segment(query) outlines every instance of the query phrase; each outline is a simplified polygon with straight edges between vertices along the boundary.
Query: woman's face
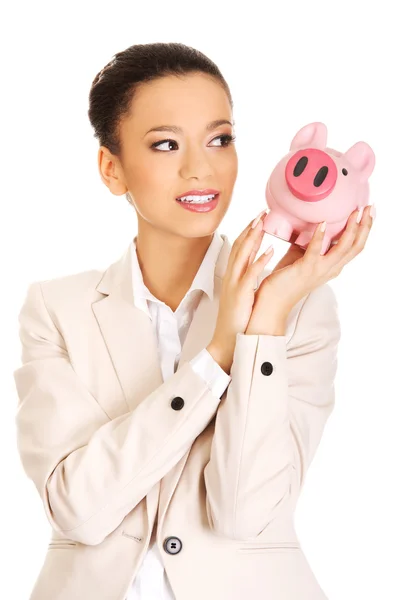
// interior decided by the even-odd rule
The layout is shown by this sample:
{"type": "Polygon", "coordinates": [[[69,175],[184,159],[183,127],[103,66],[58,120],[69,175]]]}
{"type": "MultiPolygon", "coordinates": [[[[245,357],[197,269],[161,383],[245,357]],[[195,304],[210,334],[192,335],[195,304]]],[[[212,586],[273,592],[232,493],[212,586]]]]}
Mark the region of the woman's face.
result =
{"type": "Polygon", "coordinates": [[[145,220],[147,225],[185,237],[200,237],[209,235],[217,229],[229,206],[237,174],[238,164],[235,145],[230,140],[230,136],[234,136],[232,112],[228,98],[222,86],[209,76],[196,73],[181,78],[170,76],[142,85],[133,100],[130,117],[121,122],[120,137],[122,149],[119,176],[124,185],[124,192],[129,191],[139,219],[145,220]],[[208,188],[219,190],[220,194],[216,208],[209,212],[199,213],[186,210],[176,201],[176,197],[194,189],[204,190],[208,188]],[[148,132],[159,126],[175,126],[182,129],[178,132],[169,130],[148,132]],[[230,121],[218,125],[209,130],[207,126],[215,120],[230,121]]]}

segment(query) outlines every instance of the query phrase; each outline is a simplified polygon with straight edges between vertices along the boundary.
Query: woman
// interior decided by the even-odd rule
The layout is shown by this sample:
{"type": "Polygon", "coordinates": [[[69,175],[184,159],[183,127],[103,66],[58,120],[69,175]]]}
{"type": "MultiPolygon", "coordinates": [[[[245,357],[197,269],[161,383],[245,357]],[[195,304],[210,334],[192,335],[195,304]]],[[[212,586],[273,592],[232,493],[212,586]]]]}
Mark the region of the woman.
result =
{"type": "Polygon", "coordinates": [[[36,486],[53,531],[48,551],[32,594],[32,600],[167,600],[326,599],[302,551],[293,523],[294,508],[333,405],[340,328],[335,297],[328,283],[364,246],[373,221],[368,207],[359,222],[354,211],[338,243],[322,256],[323,229],[318,225],[306,252],[294,244],[272,272],[266,268],[272,250],[254,260],[263,238],[261,217],[249,224],[231,246],[226,236],[216,231],[230,205],[238,164],[234,143],[231,95],[226,82],[214,63],[199,52],[180,43],[135,45],[117,54],[92,82],[89,117],[99,143],[98,164],[102,180],[114,196],[125,195],[137,213],[138,232],[122,257],[103,272],[93,270],[30,285],[19,316],[23,365],[14,372],[20,402],[17,417],[18,445],[23,467],[36,486]]]}

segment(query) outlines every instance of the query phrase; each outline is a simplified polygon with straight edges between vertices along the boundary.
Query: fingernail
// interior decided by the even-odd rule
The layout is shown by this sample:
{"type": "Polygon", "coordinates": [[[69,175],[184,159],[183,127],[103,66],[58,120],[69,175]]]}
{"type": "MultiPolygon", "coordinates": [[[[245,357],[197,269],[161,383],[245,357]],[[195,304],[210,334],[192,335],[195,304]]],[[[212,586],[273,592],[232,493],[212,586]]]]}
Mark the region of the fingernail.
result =
{"type": "Polygon", "coordinates": [[[370,210],[370,216],[373,218],[371,219],[375,219],[376,215],[376,209],[375,204],[372,204],[370,210]]]}
{"type": "Polygon", "coordinates": [[[323,232],[327,229],[326,228],[327,222],[326,221],[322,222],[322,223],[320,227],[320,231],[323,232]]]}
{"type": "Polygon", "coordinates": [[[251,227],[252,227],[253,230],[257,225],[261,217],[266,211],[266,209],[264,209],[254,220],[251,227]]]}
{"type": "Polygon", "coordinates": [[[356,221],[358,223],[360,223],[363,213],[364,207],[361,207],[359,210],[356,221]]]}
{"type": "Polygon", "coordinates": [[[264,253],[264,254],[268,254],[272,248],[273,245],[272,244],[268,246],[264,253]]]}

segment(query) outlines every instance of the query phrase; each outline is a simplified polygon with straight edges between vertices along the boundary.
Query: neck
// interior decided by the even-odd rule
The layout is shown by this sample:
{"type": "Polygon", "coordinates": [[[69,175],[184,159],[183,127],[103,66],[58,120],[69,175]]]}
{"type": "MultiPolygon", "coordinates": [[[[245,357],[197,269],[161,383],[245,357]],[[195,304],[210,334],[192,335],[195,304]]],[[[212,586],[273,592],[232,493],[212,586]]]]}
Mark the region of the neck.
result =
{"type": "Polygon", "coordinates": [[[142,229],[139,224],[138,233],[136,237],[136,252],[144,283],[151,293],[159,300],[165,303],[174,312],[191,286],[195,276],[213,239],[213,234],[198,238],[185,238],[149,227],[142,229]]]}

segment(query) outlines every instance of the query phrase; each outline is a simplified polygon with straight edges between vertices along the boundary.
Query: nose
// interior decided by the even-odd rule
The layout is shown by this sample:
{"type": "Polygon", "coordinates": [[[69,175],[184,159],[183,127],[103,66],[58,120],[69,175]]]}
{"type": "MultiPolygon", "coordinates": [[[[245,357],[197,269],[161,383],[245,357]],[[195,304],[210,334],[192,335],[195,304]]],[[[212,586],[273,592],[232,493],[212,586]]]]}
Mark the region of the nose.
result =
{"type": "Polygon", "coordinates": [[[185,179],[196,178],[200,181],[206,181],[212,174],[212,168],[210,159],[203,150],[199,150],[195,147],[191,150],[189,147],[185,153],[181,167],[181,174],[185,179]]]}
{"type": "Polygon", "coordinates": [[[314,148],[300,149],[291,157],[286,166],[285,173],[286,182],[293,195],[302,200],[308,202],[314,202],[322,200],[330,194],[336,184],[337,176],[337,168],[335,163],[331,157],[325,152],[314,148]]]}

